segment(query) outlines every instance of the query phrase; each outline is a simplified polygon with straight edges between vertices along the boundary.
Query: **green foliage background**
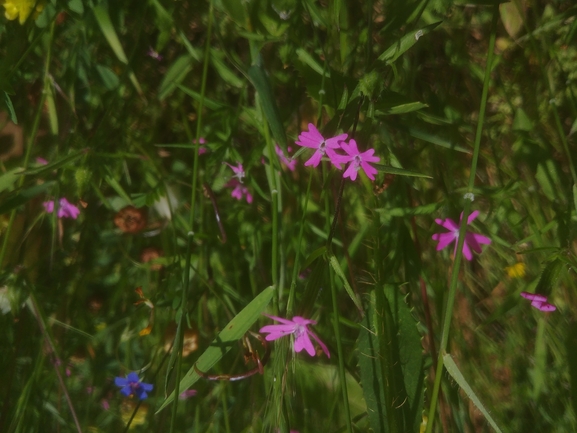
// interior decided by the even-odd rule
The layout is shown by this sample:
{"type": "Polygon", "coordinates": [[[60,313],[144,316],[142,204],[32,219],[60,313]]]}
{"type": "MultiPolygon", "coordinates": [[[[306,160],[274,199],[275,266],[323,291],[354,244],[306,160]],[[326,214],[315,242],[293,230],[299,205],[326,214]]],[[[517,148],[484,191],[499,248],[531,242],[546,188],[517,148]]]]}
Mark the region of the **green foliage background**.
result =
{"type": "Polygon", "coordinates": [[[426,0],[343,1],[285,0],[142,1],[46,0],[41,13],[23,22],[0,19],[0,304],[5,312],[0,317],[0,432],[70,431],[303,432],[333,431],[418,432],[492,432],[475,399],[480,400],[503,432],[567,432],[576,430],[577,378],[575,304],[577,189],[575,134],[577,127],[577,6],[567,1],[515,0],[511,2],[426,0]],[[312,329],[329,346],[331,357],[294,354],[288,338],[269,343],[273,354],[263,373],[237,382],[203,380],[193,370],[198,358],[217,375],[245,372],[241,334],[271,323],[261,312],[287,317],[299,314],[319,322],[312,329]],[[287,156],[298,150],[294,142],[311,122],[327,137],[348,132],[363,151],[372,148],[381,159],[375,183],[363,175],[341,185],[342,174],[325,163],[316,168],[303,166],[310,153],[298,153],[296,171],[289,171],[273,151],[276,143],[287,156]],[[454,266],[453,247],[437,252],[431,234],[442,231],[434,219],[459,218],[468,191],[475,194],[470,206],[481,214],[468,230],[489,236],[493,242],[470,262],[454,266]],[[448,350],[470,388],[443,372],[435,419],[428,417],[441,335],[451,329],[448,350]],[[113,379],[134,371],[156,388],[143,403],[121,397],[113,379]],[[143,209],[148,225],[137,234],[123,233],[114,223],[115,214],[128,205],[143,209]],[[227,185],[233,172],[224,163],[244,165],[253,202],[234,200],[227,185]],[[79,219],[60,219],[44,211],[43,202],[64,196],[81,208],[79,219]],[[544,293],[558,310],[543,314],[518,295],[522,291],[544,293]],[[174,404],[166,400],[178,383],[180,391],[192,385],[198,395],[174,404]],[[186,357],[176,355],[192,334],[198,336],[198,349],[186,357]],[[147,247],[163,251],[156,263],[144,263],[140,255],[147,247]],[[451,273],[458,276],[454,308],[449,300],[451,273]],[[491,38],[495,39],[494,63],[486,65],[491,38]],[[240,334],[223,332],[229,323],[242,324],[240,334]],[[489,71],[488,97],[482,95],[485,70],[489,71]],[[155,309],[139,302],[138,286],[155,309]],[[476,142],[475,131],[484,114],[481,137],[476,142]],[[449,303],[452,321],[442,323],[449,303]],[[206,187],[212,191],[219,214],[215,210],[206,187]],[[232,341],[223,353],[217,344],[232,341]],[[150,335],[138,334],[151,323],[150,335]]]}

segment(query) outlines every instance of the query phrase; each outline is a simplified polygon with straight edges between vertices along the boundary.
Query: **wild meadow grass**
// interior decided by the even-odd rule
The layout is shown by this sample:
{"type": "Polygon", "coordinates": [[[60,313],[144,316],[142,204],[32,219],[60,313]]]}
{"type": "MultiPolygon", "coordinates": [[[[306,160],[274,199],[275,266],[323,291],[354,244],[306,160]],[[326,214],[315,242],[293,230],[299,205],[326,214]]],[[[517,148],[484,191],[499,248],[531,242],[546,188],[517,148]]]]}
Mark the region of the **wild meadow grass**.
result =
{"type": "Polygon", "coordinates": [[[0,432],[428,432],[572,432],[577,430],[577,296],[575,291],[577,208],[577,6],[570,1],[420,0],[395,1],[233,0],[190,1],[2,0],[0,30],[0,432]]]}

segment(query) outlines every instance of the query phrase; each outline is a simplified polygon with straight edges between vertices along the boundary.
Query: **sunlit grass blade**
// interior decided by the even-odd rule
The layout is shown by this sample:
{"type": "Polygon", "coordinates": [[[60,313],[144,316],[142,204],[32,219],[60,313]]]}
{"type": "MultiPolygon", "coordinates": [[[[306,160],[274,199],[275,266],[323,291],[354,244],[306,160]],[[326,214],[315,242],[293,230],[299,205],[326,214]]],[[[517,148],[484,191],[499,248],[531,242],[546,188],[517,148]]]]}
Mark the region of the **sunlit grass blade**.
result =
{"type": "MultiPolygon", "coordinates": [[[[101,5],[94,7],[93,11],[97,22],[103,34],[119,61],[127,65],[129,62],[124,50],[112,23],[107,8],[104,6],[101,5]]],[[[129,77],[135,88],[140,95],[142,95],[142,91],[137,79],[133,72],[129,72],[129,77]]]]}
{"type": "Polygon", "coordinates": [[[503,432],[498,426],[487,410],[484,406],[460,371],[450,354],[445,353],[443,356],[444,365],[448,372],[483,415],[496,432],[501,433],[503,432]]]}
{"type": "MultiPolygon", "coordinates": [[[[236,316],[231,320],[213,341],[210,345],[197,360],[194,365],[181,380],[179,388],[181,392],[190,388],[200,377],[195,370],[195,366],[201,371],[209,371],[232,347],[234,342],[240,339],[258,319],[272,298],[275,292],[274,287],[269,287],[265,289],[255,298],[236,316]]],[[[157,412],[161,411],[174,400],[174,393],[171,393],[159,408],[157,412]]]]}

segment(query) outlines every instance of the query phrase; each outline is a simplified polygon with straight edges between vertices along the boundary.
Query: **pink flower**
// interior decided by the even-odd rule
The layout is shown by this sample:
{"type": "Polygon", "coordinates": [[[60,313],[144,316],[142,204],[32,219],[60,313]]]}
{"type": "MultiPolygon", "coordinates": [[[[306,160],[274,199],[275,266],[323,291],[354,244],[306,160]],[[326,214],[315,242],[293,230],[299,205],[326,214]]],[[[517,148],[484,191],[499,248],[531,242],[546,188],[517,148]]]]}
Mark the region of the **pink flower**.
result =
{"type": "MultiPolygon", "coordinates": [[[[295,170],[297,161],[295,160],[290,159],[285,156],[283,151],[281,147],[277,144],[275,146],[275,151],[282,163],[284,163],[290,171],[294,171],[295,170]]],[[[287,149],[290,153],[291,149],[292,148],[288,147],[287,149]]]]}
{"type": "Polygon", "coordinates": [[[147,53],[147,55],[154,59],[158,61],[161,61],[163,58],[164,57],[157,52],[151,47],[149,47],[149,49],[147,53]]]}
{"type": "Polygon", "coordinates": [[[330,358],[330,354],[326,346],[312,331],[308,329],[308,325],[315,325],[316,321],[311,320],[298,316],[294,316],[292,321],[278,317],[266,315],[270,318],[281,323],[277,325],[268,325],[261,328],[259,332],[269,334],[264,338],[268,341],[272,341],[287,335],[294,334],[294,351],[298,353],[304,349],[310,356],[315,356],[316,352],[309,335],[318,343],[325,354],[330,358]]]}
{"type": "Polygon", "coordinates": [[[353,181],[355,181],[357,177],[357,172],[362,168],[369,179],[374,180],[374,176],[378,171],[368,163],[380,162],[380,157],[374,156],[374,149],[370,149],[364,152],[359,152],[355,139],[351,139],[348,144],[343,142],[340,147],[349,155],[336,155],[333,160],[333,162],[340,170],[340,163],[345,163],[352,162],[342,176],[345,178],[349,177],[353,181]]]}
{"type": "MultiPolygon", "coordinates": [[[[58,218],[69,218],[76,219],[80,212],[79,208],[69,203],[66,198],[61,198],[59,201],[58,218]]],[[[54,201],[48,201],[43,203],[44,208],[47,213],[52,213],[54,210],[54,201]]]]}
{"type": "MultiPolygon", "coordinates": [[[[459,232],[459,226],[452,220],[447,218],[446,220],[435,219],[436,223],[451,231],[444,233],[439,233],[433,234],[432,239],[439,242],[436,249],[438,251],[442,250],[454,241],[455,241],[455,252],[457,247],[459,232]]],[[[491,240],[484,235],[471,233],[465,233],[465,241],[463,245],[463,254],[468,261],[472,260],[472,254],[471,249],[478,253],[482,252],[481,244],[490,244],[491,240]]],[[[471,213],[468,218],[467,224],[470,224],[478,215],[480,211],[476,210],[471,213]]]]}
{"type": "Polygon", "coordinates": [[[188,389],[190,390],[186,390],[181,393],[180,392],[179,399],[181,400],[185,400],[196,395],[197,393],[197,391],[193,389],[188,389]]]}
{"type": "Polygon", "coordinates": [[[521,292],[520,295],[525,298],[531,300],[531,305],[535,308],[539,309],[540,311],[547,312],[555,311],[557,307],[547,302],[547,297],[539,294],[534,294],[526,292],[521,292]]]}
{"type": "Polygon", "coordinates": [[[308,123],[309,131],[301,133],[295,143],[298,145],[310,148],[316,149],[314,155],[303,165],[317,167],[325,153],[335,166],[340,169],[340,163],[336,162],[335,161],[334,157],[337,156],[335,150],[340,148],[340,142],[345,140],[347,138],[347,134],[343,134],[327,139],[324,138],[313,124],[308,123]]]}
{"type": "Polygon", "coordinates": [[[41,165],[47,165],[48,163],[49,162],[45,159],[41,157],[37,157],[36,160],[37,163],[41,165]]]}
{"type": "Polygon", "coordinates": [[[231,179],[224,187],[232,187],[233,189],[231,196],[238,200],[242,200],[243,196],[246,196],[246,199],[249,204],[253,202],[253,197],[250,193],[247,187],[245,186],[236,179],[231,179]]]}
{"type": "Polygon", "coordinates": [[[240,183],[244,183],[242,179],[246,176],[246,174],[243,167],[241,163],[240,164],[239,162],[237,167],[230,165],[232,164],[224,163],[227,165],[232,169],[234,173],[233,178],[237,178],[240,183]]]}

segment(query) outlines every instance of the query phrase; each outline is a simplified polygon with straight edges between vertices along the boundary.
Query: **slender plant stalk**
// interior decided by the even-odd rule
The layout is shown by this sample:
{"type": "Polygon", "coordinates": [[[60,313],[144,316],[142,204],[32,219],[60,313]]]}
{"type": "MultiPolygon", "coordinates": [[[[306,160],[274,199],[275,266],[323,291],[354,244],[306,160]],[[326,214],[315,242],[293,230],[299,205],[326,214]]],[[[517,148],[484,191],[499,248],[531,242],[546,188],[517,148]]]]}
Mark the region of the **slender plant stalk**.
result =
{"type": "MultiPolygon", "coordinates": [[[[51,25],[50,36],[50,42],[48,46],[48,50],[46,55],[44,77],[44,89],[35,115],[31,132],[27,143],[23,166],[24,170],[28,168],[32,146],[36,138],[38,132],[40,119],[42,114],[47,92],[46,86],[51,85],[51,82],[49,78],[49,69],[52,51],[51,50],[55,24],[53,20],[51,25]]],[[[13,209],[11,212],[9,222],[5,232],[2,248],[0,251],[0,267],[2,266],[5,257],[10,236],[9,236],[15,220],[17,210],[13,209]]],[[[25,180],[25,176],[21,176],[17,184],[18,188],[22,187],[25,180]]],[[[55,215],[58,210],[55,209],[55,215]]]]}
{"type": "MultiPolygon", "coordinates": [[[[575,168],[571,152],[568,145],[567,138],[562,125],[554,96],[553,90],[547,73],[545,69],[541,53],[537,46],[533,32],[530,30],[526,20],[522,20],[528,37],[538,61],[539,67],[541,71],[541,75],[546,85],[550,100],[550,104],[555,122],[556,129],[565,152],[574,185],[577,185],[577,171],[575,168]]],[[[513,2],[521,15],[522,17],[523,15],[522,7],[518,0],[513,2]]]]}
{"type": "MultiPolygon", "coordinates": [[[[272,232],[272,257],[271,272],[273,285],[277,291],[277,295],[273,299],[273,305],[275,310],[275,314],[278,314],[278,303],[280,296],[280,288],[278,285],[278,261],[279,253],[278,249],[279,239],[279,226],[278,222],[280,209],[279,208],[279,190],[280,186],[277,182],[275,171],[276,171],[272,160],[276,154],[274,148],[270,135],[268,123],[263,124],[264,136],[269,156],[270,166],[270,182],[272,206],[272,223],[273,227],[272,232]]],[[[261,115],[263,119],[265,118],[263,110],[261,106],[261,115]]]]}
{"type": "Polygon", "coordinates": [[[37,320],[42,334],[45,339],[46,347],[49,350],[53,357],[53,364],[62,392],[63,392],[68,405],[78,433],[82,433],[82,429],[70,397],[60,371],[59,366],[61,362],[56,349],[56,346],[50,334],[43,314],[39,308],[35,295],[31,292],[29,296],[28,306],[37,320]]]}
{"type": "Polygon", "coordinates": [[[313,171],[311,169],[309,176],[306,195],[305,194],[304,206],[300,223],[298,239],[292,276],[292,280],[287,303],[286,314],[287,317],[292,317],[294,308],[294,300],[296,288],[296,284],[298,276],[298,272],[300,264],[300,247],[302,240],[308,205],[310,197],[310,193],[313,175],[313,171]]]}
{"type": "MultiPolygon", "coordinates": [[[[352,427],[350,410],[348,398],[348,392],[346,382],[346,372],[344,362],[344,354],[340,337],[339,316],[337,297],[337,292],[333,272],[329,269],[329,278],[331,293],[333,312],[333,325],[337,346],[337,354],[339,366],[339,379],[341,386],[345,414],[345,419],[348,433],[352,433],[352,427]]],[[[325,194],[325,208],[326,226],[329,233],[327,241],[327,253],[331,248],[332,236],[338,220],[338,214],[342,195],[344,187],[344,177],[341,183],[337,204],[333,218],[333,225],[330,219],[331,215],[330,211],[329,194],[325,194]]],[[[329,170],[327,163],[324,160],[322,163],[324,184],[326,184],[329,170]]]]}
{"type": "MultiPolygon", "coordinates": [[[[462,259],[462,250],[465,238],[468,217],[470,213],[472,200],[466,198],[460,224],[458,242],[453,265],[443,323],[441,341],[439,351],[435,376],[435,380],[428,415],[428,420],[426,433],[431,433],[433,428],[437,403],[440,390],[440,386],[444,364],[443,356],[446,352],[449,338],[449,334],[453,310],[457,287],[459,271],[462,259]]],[[[496,35],[496,27],[499,15],[499,9],[497,4],[493,8],[493,15],[487,60],[485,70],[479,116],[475,137],[474,148],[468,185],[467,192],[472,194],[480,148],[481,139],[484,120],[494,54],[495,41],[496,35]]]]}
{"type": "Polygon", "coordinates": [[[184,338],[184,333],[183,329],[186,321],[186,303],[188,296],[191,262],[191,251],[194,234],[190,231],[187,236],[187,243],[186,258],[183,283],[182,288],[182,292],[179,321],[177,329],[177,334],[175,338],[175,345],[173,345],[173,351],[176,351],[177,360],[176,363],[176,369],[174,393],[174,399],[171,418],[170,433],[174,433],[176,426],[176,420],[180,390],[180,382],[182,367],[182,349],[184,338]]]}
{"type": "Polygon", "coordinates": [[[208,66],[210,58],[210,50],[212,30],[213,20],[213,7],[211,1],[209,9],[208,25],[204,58],[203,70],[199,103],[197,111],[196,130],[196,137],[194,149],[194,158],[192,178],[192,185],[190,217],[189,225],[192,232],[193,230],[194,218],[195,212],[196,196],[198,180],[199,157],[198,153],[200,145],[200,138],[202,127],[202,118],[204,103],[208,70],[208,66]]]}

